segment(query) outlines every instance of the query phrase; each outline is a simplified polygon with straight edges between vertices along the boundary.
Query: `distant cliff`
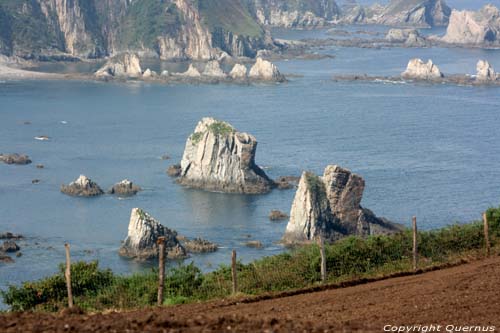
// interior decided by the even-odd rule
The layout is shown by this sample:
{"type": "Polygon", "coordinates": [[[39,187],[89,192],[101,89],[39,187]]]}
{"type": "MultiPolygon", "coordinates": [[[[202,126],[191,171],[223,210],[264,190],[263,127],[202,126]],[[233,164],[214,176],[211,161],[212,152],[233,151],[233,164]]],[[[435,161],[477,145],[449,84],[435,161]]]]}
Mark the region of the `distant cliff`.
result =
{"type": "Polygon", "coordinates": [[[234,56],[254,56],[258,50],[272,46],[272,39],[241,0],[0,0],[0,54],[40,59],[99,58],[127,51],[132,51],[141,54],[158,56],[163,59],[212,59],[223,51],[234,56]]]}

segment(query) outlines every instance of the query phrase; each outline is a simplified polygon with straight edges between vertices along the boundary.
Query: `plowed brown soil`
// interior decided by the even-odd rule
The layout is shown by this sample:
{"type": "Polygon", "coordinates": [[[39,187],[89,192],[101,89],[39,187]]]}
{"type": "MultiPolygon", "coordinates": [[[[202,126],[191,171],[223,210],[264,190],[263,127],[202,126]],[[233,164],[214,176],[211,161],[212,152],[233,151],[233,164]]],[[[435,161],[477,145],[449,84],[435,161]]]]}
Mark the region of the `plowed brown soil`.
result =
{"type": "Polygon", "coordinates": [[[478,332],[478,327],[500,333],[500,257],[495,257],[455,267],[412,276],[389,279],[357,286],[309,293],[254,302],[240,303],[230,300],[127,312],[89,315],[75,314],[52,314],[30,313],[0,315],[0,333],[17,332],[352,332],[384,332],[384,325],[441,325],[439,332],[478,332]]]}

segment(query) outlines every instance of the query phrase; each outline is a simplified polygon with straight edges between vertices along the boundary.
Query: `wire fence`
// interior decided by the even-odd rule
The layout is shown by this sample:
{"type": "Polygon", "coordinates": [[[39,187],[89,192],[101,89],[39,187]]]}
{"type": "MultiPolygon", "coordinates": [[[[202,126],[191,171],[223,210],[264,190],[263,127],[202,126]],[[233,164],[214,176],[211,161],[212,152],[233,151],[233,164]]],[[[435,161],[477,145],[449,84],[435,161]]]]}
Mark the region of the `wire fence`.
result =
{"type": "Polygon", "coordinates": [[[500,225],[500,209],[492,209],[483,215],[483,221],[470,224],[456,225],[433,231],[418,231],[416,217],[412,221],[412,229],[396,234],[384,236],[371,236],[366,238],[350,237],[328,245],[320,236],[313,244],[292,249],[284,253],[256,260],[246,265],[239,261],[235,250],[226,263],[214,271],[205,274],[192,263],[165,268],[165,249],[163,239],[159,238],[159,267],[148,273],[140,273],[129,276],[116,275],[109,270],[99,269],[97,262],[71,262],[70,246],[66,245],[67,261],[60,268],[60,274],[36,282],[26,283],[20,287],[11,287],[3,294],[4,302],[14,310],[40,310],[57,311],[63,308],[77,306],[90,311],[100,311],[108,309],[129,309],[157,305],[167,305],[231,297],[249,296],[288,291],[316,286],[374,279],[394,274],[409,274],[442,265],[448,265],[469,257],[482,257],[499,253],[500,225]]]}

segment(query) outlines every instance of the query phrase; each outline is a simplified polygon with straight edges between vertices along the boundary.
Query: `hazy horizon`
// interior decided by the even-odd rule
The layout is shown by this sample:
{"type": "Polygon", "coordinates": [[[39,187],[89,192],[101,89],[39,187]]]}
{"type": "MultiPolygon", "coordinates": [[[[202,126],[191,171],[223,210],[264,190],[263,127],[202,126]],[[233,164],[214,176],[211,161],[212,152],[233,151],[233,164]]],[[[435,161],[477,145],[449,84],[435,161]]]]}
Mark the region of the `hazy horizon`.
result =
{"type": "MultiPolygon", "coordinates": [[[[452,8],[461,9],[478,9],[485,5],[489,3],[494,5],[500,8],[500,0],[445,0],[448,5],[452,8]]],[[[379,3],[384,4],[389,2],[391,0],[357,0],[358,3],[363,4],[370,4],[379,3]]]]}

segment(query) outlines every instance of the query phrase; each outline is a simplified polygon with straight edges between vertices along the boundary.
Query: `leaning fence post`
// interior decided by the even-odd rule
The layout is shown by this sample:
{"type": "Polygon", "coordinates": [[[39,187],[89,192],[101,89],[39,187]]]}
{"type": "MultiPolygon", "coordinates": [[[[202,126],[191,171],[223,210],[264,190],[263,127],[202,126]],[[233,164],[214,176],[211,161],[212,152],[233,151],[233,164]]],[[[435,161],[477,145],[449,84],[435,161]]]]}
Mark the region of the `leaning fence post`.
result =
{"type": "Polygon", "coordinates": [[[236,294],[238,292],[237,277],[236,263],[237,255],[235,250],[233,248],[232,253],[232,262],[231,266],[232,274],[232,290],[233,294],[236,294]]]}
{"type": "Polygon", "coordinates": [[[159,249],[159,277],[158,292],[157,305],[160,306],[163,304],[164,294],[165,269],[165,237],[159,237],[157,241],[157,242],[159,249]]]}
{"type": "Polygon", "coordinates": [[[416,216],[413,216],[412,220],[413,232],[413,270],[416,271],[418,267],[418,249],[417,236],[418,232],[417,227],[417,221],[416,216]]]}
{"type": "Polygon", "coordinates": [[[490,249],[489,230],[489,226],[488,222],[487,215],[486,213],[483,213],[483,218],[484,232],[486,251],[486,253],[489,258],[490,255],[490,249]]]}
{"type": "Polygon", "coordinates": [[[321,279],[322,283],[325,283],[326,281],[326,260],[325,249],[324,240],[323,236],[320,236],[319,239],[319,244],[321,259],[321,279]]]}
{"type": "Polygon", "coordinates": [[[70,246],[67,242],[65,245],[66,259],[66,266],[65,275],[67,288],[68,300],[68,307],[71,308],[73,307],[73,299],[71,281],[71,267],[70,250],[70,246]]]}

